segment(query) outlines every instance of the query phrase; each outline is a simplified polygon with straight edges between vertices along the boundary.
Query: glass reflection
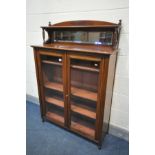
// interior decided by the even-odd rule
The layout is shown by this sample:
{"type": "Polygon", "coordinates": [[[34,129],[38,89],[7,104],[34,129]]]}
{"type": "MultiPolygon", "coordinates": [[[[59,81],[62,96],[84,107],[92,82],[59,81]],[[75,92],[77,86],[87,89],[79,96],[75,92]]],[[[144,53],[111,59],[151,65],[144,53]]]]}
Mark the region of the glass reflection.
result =
{"type": "Polygon", "coordinates": [[[76,31],[55,31],[54,34],[54,41],[64,41],[68,42],[85,43],[97,44],[106,45],[112,45],[112,43],[113,33],[111,32],[92,32],[76,31]]]}

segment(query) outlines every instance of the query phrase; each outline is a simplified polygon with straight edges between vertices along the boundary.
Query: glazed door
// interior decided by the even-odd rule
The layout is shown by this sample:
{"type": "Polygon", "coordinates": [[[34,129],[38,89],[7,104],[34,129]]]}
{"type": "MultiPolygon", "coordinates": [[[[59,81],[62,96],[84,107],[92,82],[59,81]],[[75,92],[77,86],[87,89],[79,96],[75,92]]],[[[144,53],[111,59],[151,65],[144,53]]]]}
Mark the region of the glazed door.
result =
{"type": "Polygon", "coordinates": [[[47,119],[57,124],[64,126],[66,123],[65,114],[66,116],[65,99],[65,88],[64,83],[65,85],[64,79],[66,79],[62,76],[64,76],[65,56],[65,54],[64,53],[54,52],[43,51],[39,51],[39,54],[38,59],[40,67],[39,66],[40,74],[39,72],[40,76],[42,82],[40,83],[41,85],[42,93],[41,91],[42,99],[42,106],[43,112],[46,118],[47,119]]]}
{"type": "Polygon", "coordinates": [[[68,86],[69,90],[68,94],[69,98],[68,97],[69,113],[69,121],[70,129],[84,136],[94,140],[96,139],[96,135],[98,128],[97,124],[99,117],[98,113],[97,115],[97,111],[99,108],[99,100],[98,96],[99,92],[100,74],[100,70],[101,58],[87,56],[73,55],[68,55],[68,60],[67,58],[68,64],[68,71],[69,69],[68,76],[68,81],[69,79],[68,86]]]}

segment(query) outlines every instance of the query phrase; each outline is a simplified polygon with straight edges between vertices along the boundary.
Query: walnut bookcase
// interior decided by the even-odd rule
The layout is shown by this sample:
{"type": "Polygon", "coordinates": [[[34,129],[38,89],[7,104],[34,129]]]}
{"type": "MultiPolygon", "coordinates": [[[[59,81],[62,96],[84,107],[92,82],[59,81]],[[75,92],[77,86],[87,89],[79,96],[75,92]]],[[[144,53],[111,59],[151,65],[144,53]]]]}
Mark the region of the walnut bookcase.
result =
{"type": "Polygon", "coordinates": [[[108,130],[109,121],[114,80],[116,59],[117,55],[119,37],[121,26],[121,20],[118,24],[101,21],[90,21],[85,20],[81,21],[69,21],[55,24],[42,27],[43,41],[43,45],[33,45],[37,79],[41,113],[42,120],[51,122],[90,140],[97,144],[101,149],[102,140],[108,130]]]}

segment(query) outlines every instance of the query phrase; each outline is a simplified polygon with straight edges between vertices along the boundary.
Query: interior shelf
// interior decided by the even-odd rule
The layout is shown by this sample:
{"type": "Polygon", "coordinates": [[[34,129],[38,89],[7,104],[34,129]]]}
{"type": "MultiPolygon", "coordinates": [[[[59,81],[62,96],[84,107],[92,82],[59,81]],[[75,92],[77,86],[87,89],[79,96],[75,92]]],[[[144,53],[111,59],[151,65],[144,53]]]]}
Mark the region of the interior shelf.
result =
{"type": "Polygon", "coordinates": [[[48,97],[46,96],[45,98],[46,102],[51,103],[49,104],[53,104],[62,108],[64,108],[64,102],[56,98],[52,97],[48,97]]]}
{"type": "MultiPolygon", "coordinates": [[[[95,134],[95,130],[88,126],[86,126],[77,122],[72,121],[71,124],[71,129],[77,132],[86,136],[89,136],[90,138],[94,138],[95,134]]],[[[46,115],[47,119],[61,125],[64,125],[64,117],[53,112],[47,112],[46,115]]]]}
{"type": "Polygon", "coordinates": [[[99,72],[99,69],[91,67],[82,66],[78,65],[71,65],[71,68],[76,69],[85,70],[86,71],[99,72]]]}
{"type": "Polygon", "coordinates": [[[64,125],[64,117],[60,115],[53,112],[47,112],[46,115],[47,119],[57,123],[61,125],[64,125]]]}
{"type": "Polygon", "coordinates": [[[72,111],[82,115],[88,117],[92,119],[96,119],[96,113],[90,110],[79,106],[73,105],[71,105],[71,109],[72,111]]]}
{"type": "Polygon", "coordinates": [[[90,100],[95,101],[97,101],[97,93],[95,92],[83,89],[74,87],[71,87],[71,94],[75,96],[90,100]]]}
{"type": "MultiPolygon", "coordinates": [[[[86,99],[92,100],[93,101],[97,101],[97,93],[95,92],[83,89],[74,87],[71,87],[71,89],[72,95],[86,99]]],[[[62,92],[63,90],[63,85],[61,83],[53,82],[46,82],[44,86],[47,88],[55,90],[62,92]]]]}
{"type": "Polygon", "coordinates": [[[51,64],[55,65],[62,66],[62,63],[58,62],[57,62],[46,60],[41,61],[46,64],[51,64]]]}
{"type": "Polygon", "coordinates": [[[49,81],[45,83],[44,86],[49,89],[56,90],[62,92],[63,90],[63,85],[61,83],[53,82],[49,82],[49,81]]]}
{"type": "MultiPolygon", "coordinates": [[[[94,101],[97,101],[97,93],[95,92],[83,89],[74,87],[71,87],[71,89],[72,95],[86,99],[94,101]]],[[[53,82],[46,82],[44,86],[47,88],[55,90],[62,92],[63,90],[63,85],[61,83],[53,82]]]]}
{"type": "Polygon", "coordinates": [[[71,129],[80,133],[86,136],[89,136],[90,138],[94,138],[95,134],[95,130],[87,126],[80,124],[77,122],[72,121],[71,124],[71,129]]]}

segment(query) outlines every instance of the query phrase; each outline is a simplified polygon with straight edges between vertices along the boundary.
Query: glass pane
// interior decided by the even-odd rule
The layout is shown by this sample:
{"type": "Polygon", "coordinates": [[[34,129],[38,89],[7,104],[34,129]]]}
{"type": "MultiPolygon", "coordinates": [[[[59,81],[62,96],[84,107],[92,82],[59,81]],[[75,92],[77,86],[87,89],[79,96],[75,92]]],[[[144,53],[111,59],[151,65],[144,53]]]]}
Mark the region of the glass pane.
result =
{"type": "Polygon", "coordinates": [[[62,57],[56,57],[44,55],[41,55],[41,60],[43,76],[44,88],[45,98],[46,104],[46,108],[47,114],[46,112],[47,117],[53,121],[59,122],[60,123],[64,123],[64,104],[63,89],[62,70],[62,61],[63,61],[62,57]]]}
{"type": "Polygon", "coordinates": [[[92,137],[90,138],[94,138],[95,134],[96,111],[97,98],[98,88],[99,68],[100,63],[98,62],[90,61],[86,61],[74,59],[71,59],[71,99],[70,97],[71,105],[71,128],[72,128],[83,134],[92,137]]]}
{"type": "Polygon", "coordinates": [[[53,36],[55,36],[54,40],[57,41],[65,41],[69,42],[84,43],[98,44],[105,45],[112,45],[113,32],[108,31],[104,32],[92,32],[76,31],[55,31],[54,33],[55,35],[53,36]]]}

